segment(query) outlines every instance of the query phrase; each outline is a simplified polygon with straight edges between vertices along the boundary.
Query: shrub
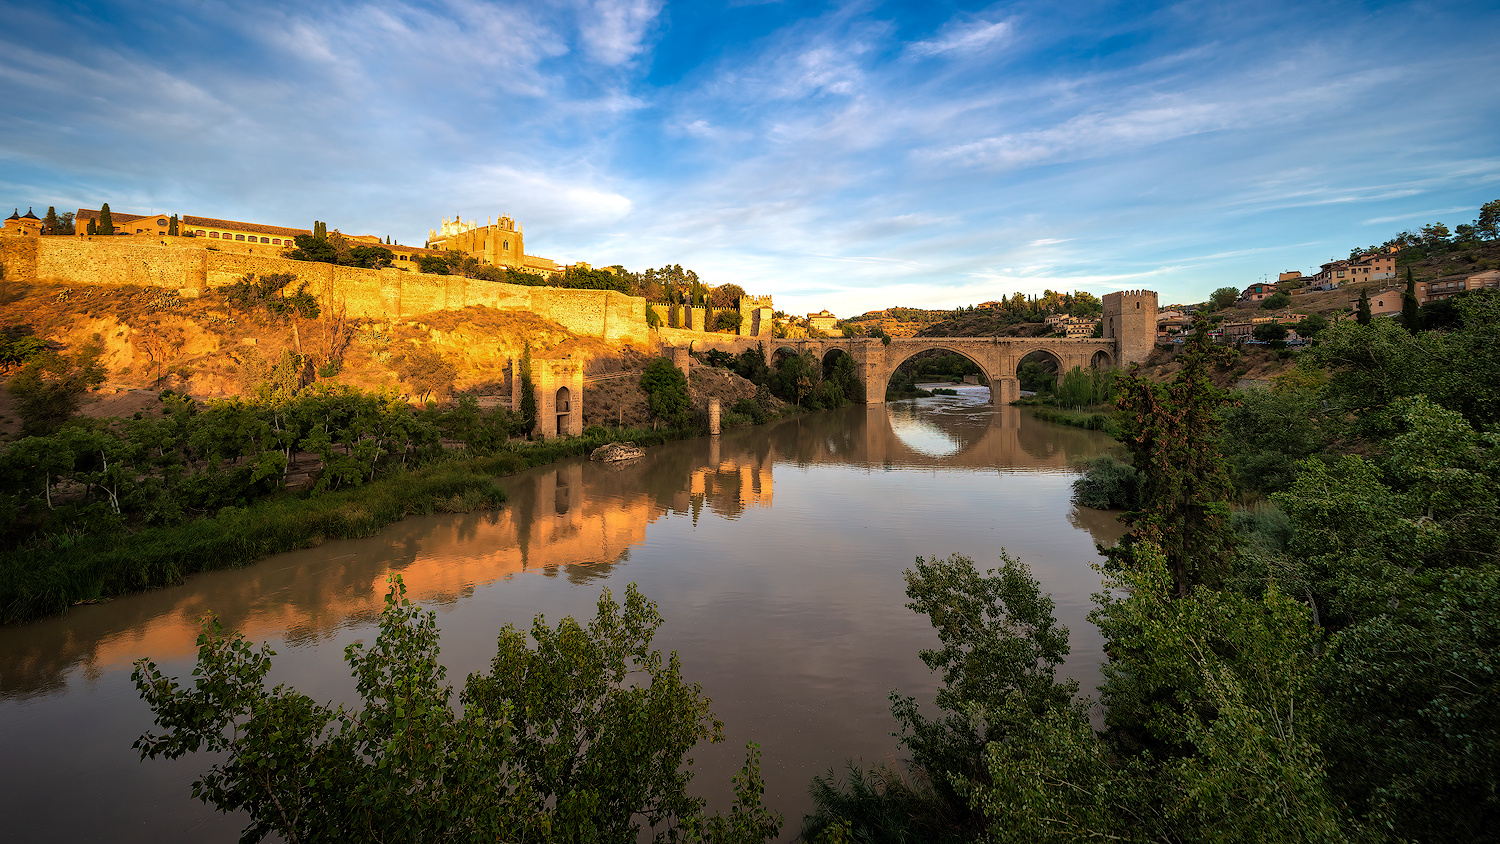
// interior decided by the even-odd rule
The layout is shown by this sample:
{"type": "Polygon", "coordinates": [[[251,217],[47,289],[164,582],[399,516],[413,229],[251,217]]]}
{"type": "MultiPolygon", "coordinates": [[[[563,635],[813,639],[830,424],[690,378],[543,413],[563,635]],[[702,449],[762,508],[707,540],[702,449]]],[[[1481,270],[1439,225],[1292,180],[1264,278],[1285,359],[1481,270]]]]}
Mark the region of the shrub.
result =
{"type": "Polygon", "coordinates": [[[1073,483],[1074,501],[1082,506],[1098,509],[1137,509],[1141,504],[1141,496],[1144,478],[1134,467],[1106,454],[1084,463],[1084,475],[1073,483]]]}

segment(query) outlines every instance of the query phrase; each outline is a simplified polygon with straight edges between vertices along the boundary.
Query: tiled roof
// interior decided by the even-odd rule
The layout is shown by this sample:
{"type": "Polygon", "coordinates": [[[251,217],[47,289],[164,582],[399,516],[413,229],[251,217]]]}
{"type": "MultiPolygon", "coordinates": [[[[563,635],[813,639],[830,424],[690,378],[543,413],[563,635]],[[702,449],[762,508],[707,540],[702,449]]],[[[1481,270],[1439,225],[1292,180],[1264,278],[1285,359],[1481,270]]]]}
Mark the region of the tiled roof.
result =
{"type": "MultiPolygon", "coordinates": [[[[111,209],[111,220],[115,225],[134,222],[138,220],[147,219],[149,215],[141,215],[118,212],[111,209]]],[[[97,220],[100,214],[98,209],[79,209],[75,215],[75,225],[80,225],[91,219],[97,220]]],[[[167,215],[156,215],[159,217],[167,215]]]]}
{"type": "Polygon", "coordinates": [[[311,235],[312,231],[308,229],[301,229],[225,220],[188,215],[184,215],[181,219],[183,227],[228,229],[248,232],[253,231],[258,233],[283,237],[301,235],[311,235]]]}

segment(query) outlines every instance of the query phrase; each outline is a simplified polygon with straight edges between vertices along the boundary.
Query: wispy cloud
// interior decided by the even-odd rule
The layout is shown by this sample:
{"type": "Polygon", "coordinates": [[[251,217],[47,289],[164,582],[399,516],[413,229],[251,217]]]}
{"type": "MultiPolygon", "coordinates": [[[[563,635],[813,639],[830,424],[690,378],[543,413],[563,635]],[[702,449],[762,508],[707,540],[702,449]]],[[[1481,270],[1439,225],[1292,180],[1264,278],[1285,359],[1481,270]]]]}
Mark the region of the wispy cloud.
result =
{"type": "Polygon", "coordinates": [[[949,54],[965,54],[994,48],[1008,41],[1013,36],[1014,24],[1009,20],[992,22],[983,20],[948,23],[935,38],[910,43],[907,48],[908,53],[915,56],[931,56],[949,54]]]}
{"type": "Polygon", "coordinates": [[[950,307],[1024,290],[1157,286],[1166,300],[1186,300],[1290,266],[1311,266],[1372,238],[1370,227],[1472,213],[1500,187],[1500,154],[1493,132],[1500,90],[1453,81],[1494,77],[1500,61],[1484,37],[1500,25],[1500,12],[1476,1],[1441,8],[1278,3],[1123,11],[1115,5],[996,7],[934,20],[927,11],[853,0],[808,11],[790,3],[664,4],[657,0],[578,0],[549,4],[455,0],[269,0],[243,15],[221,0],[163,0],[148,22],[105,3],[84,16],[61,5],[0,2],[0,199],[8,206],[102,202],[303,225],[313,217],[415,243],[443,216],[509,213],[527,225],[527,246],[539,254],[635,268],[682,262],[713,282],[735,281],[793,310],[861,311],[896,303],[950,307]],[[1349,53],[1340,46],[1384,38],[1398,21],[1410,48],[1401,55],[1349,53]]]}
{"type": "Polygon", "coordinates": [[[1445,215],[1459,213],[1476,213],[1476,208],[1460,206],[1446,208],[1427,210],[1388,216],[1370,218],[1361,222],[1365,225],[1370,225],[1420,219],[1433,220],[1440,215],[1445,215]]]}
{"type": "Polygon", "coordinates": [[[662,7],[660,0],[593,0],[583,4],[579,14],[579,28],[582,40],[591,58],[605,65],[620,65],[633,59],[645,49],[645,41],[656,22],[662,7]]]}

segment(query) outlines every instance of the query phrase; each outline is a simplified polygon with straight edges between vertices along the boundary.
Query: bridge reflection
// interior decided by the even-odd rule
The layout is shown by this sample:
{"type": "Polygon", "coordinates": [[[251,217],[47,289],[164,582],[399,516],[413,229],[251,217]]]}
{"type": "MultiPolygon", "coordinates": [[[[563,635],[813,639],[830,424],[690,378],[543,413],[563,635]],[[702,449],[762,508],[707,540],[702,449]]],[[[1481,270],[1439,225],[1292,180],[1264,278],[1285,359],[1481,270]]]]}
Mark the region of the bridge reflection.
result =
{"type": "MultiPolygon", "coordinates": [[[[333,542],[277,556],[242,569],[199,574],[183,585],[75,609],[69,616],[0,629],[0,698],[22,698],[61,690],[76,667],[86,676],[125,668],[144,654],[158,660],[188,659],[194,652],[200,617],[209,612],[256,641],[284,636],[293,646],[329,640],[344,628],[373,621],[382,607],[387,574],[401,572],[414,599],[440,604],[457,602],[487,584],[528,572],[582,583],[602,576],[646,542],[649,525],[672,515],[737,519],[749,509],[773,506],[775,465],[843,464],[870,469],[912,468],[977,472],[1061,472],[1108,446],[1099,434],[1040,422],[1017,408],[987,405],[987,390],[979,388],[971,395],[856,407],[792,418],[770,425],[651,449],[644,458],[622,466],[574,460],[526,472],[504,481],[510,498],[499,511],[407,519],[365,539],[333,542]]],[[[1074,523],[1105,542],[1119,534],[1110,514],[1076,514],[1074,523]]]]}

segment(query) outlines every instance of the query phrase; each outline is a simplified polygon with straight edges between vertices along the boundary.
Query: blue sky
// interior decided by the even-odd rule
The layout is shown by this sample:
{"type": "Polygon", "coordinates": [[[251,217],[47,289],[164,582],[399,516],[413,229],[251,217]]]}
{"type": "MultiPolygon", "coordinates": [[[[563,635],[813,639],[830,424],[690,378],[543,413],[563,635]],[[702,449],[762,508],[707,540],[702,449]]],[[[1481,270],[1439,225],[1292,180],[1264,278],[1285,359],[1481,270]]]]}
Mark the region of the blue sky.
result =
{"type": "Polygon", "coordinates": [[[595,0],[549,3],[225,3],[212,0],[74,4],[0,2],[0,204],[28,206],[195,214],[384,235],[418,245],[441,218],[511,215],[525,225],[529,253],[634,269],[680,262],[713,283],[735,282],[795,313],[827,308],[842,316],[886,306],[949,307],[1046,289],[1158,289],[1164,302],[1200,300],[1220,285],[1243,286],[1285,269],[1307,269],[1425,222],[1465,223],[1500,192],[1500,10],[1488,3],[812,3],[595,0]]]}

